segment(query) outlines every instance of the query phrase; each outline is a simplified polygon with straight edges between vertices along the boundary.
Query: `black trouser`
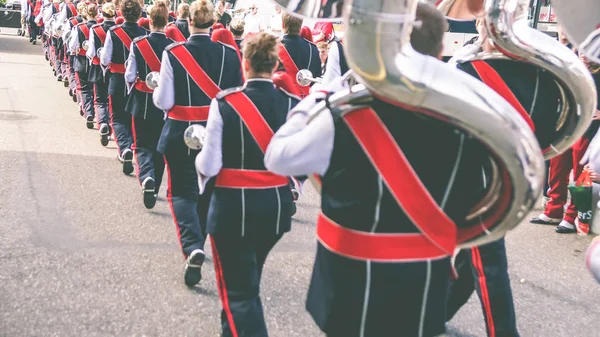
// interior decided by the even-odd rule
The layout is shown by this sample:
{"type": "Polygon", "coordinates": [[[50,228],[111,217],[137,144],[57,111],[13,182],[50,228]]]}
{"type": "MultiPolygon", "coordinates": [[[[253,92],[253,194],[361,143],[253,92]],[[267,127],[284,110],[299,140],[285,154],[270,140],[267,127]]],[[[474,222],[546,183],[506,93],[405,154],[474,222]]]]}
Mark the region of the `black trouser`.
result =
{"type": "Polygon", "coordinates": [[[80,87],[81,100],[80,104],[86,118],[89,116],[95,117],[94,102],[94,84],[88,81],[88,73],[85,71],[81,72],[77,72],[77,76],[79,81],[80,87]]]}
{"type": "Polygon", "coordinates": [[[268,254],[279,240],[283,234],[275,235],[274,233],[260,234],[254,232],[242,237],[225,233],[210,234],[213,250],[213,257],[219,293],[223,309],[221,313],[222,337],[234,336],[245,337],[264,337],[268,336],[261,299],[259,293],[261,277],[264,264],[268,254]]]}
{"type": "Polygon", "coordinates": [[[156,192],[158,193],[164,172],[165,164],[163,156],[157,150],[157,146],[161,133],[164,122],[161,116],[148,116],[145,119],[143,115],[133,117],[133,132],[135,148],[135,152],[138,171],[137,174],[140,184],[148,177],[154,178],[156,185],[156,192]]]}
{"type": "Polygon", "coordinates": [[[203,249],[205,243],[207,218],[210,199],[212,192],[212,185],[214,185],[214,178],[202,195],[199,195],[198,179],[195,167],[195,159],[199,151],[190,150],[184,143],[183,136],[181,140],[173,141],[168,145],[164,154],[168,177],[168,185],[167,198],[170,204],[172,214],[175,222],[178,228],[180,242],[183,253],[186,258],[195,249],[203,249]]]}
{"type": "Polygon", "coordinates": [[[457,280],[451,284],[447,309],[447,321],[449,321],[468,300],[475,289],[476,290],[482,305],[488,336],[507,337],[519,336],[516,325],[516,320],[512,293],[507,268],[506,252],[504,239],[473,248],[460,251],[455,260],[455,265],[459,276],[457,280]]]}
{"type": "Polygon", "coordinates": [[[37,39],[38,31],[38,27],[36,23],[35,22],[35,16],[31,15],[29,18],[29,35],[31,40],[35,40],[37,39]]]}
{"type": "Polygon", "coordinates": [[[109,104],[111,127],[114,131],[115,137],[115,142],[117,143],[119,154],[122,155],[123,151],[127,149],[131,149],[133,141],[131,127],[132,119],[131,114],[125,111],[126,97],[120,94],[109,95],[109,104]]]}
{"type": "Polygon", "coordinates": [[[108,100],[108,83],[105,81],[101,81],[93,83],[94,97],[94,107],[98,125],[106,123],[107,124],[109,123],[108,100]]]}

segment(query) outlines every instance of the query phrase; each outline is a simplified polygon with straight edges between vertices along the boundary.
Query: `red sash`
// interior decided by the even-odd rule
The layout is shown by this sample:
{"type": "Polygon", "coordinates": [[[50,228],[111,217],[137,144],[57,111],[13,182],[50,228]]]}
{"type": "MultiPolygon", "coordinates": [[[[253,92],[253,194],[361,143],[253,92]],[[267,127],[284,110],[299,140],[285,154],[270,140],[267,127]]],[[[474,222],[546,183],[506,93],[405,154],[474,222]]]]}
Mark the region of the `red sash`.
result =
{"type": "Polygon", "coordinates": [[[131,47],[132,40],[122,27],[118,27],[113,30],[113,31],[117,36],[123,44],[128,51],[129,51],[130,45],[131,47]]]}
{"type": "Polygon", "coordinates": [[[75,16],[78,14],[76,7],[71,3],[67,3],[67,5],[71,11],[72,15],[75,16]]]}
{"type": "Polygon", "coordinates": [[[183,34],[179,29],[174,23],[169,23],[167,26],[166,36],[170,38],[177,42],[185,42],[186,40],[185,36],[183,34]]]}
{"type": "Polygon", "coordinates": [[[185,46],[181,45],[174,47],[170,50],[174,57],[176,58],[192,79],[205,94],[212,100],[221,90],[199,65],[185,46]]]}
{"type": "Polygon", "coordinates": [[[104,44],[106,39],[106,33],[102,27],[103,26],[95,26],[97,27],[93,27],[94,32],[97,36],[102,44],[104,44]]]}
{"type": "Polygon", "coordinates": [[[30,11],[32,11],[33,13],[34,7],[32,3],[31,0],[29,0],[27,1],[30,11]]]}
{"type": "Polygon", "coordinates": [[[59,3],[53,3],[53,5],[56,11],[58,12],[59,10],[59,3]]]}
{"type": "Polygon", "coordinates": [[[351,131],[378,173],[382,178],[390,192],[407,216],[426,238],[429,242],[448,255],[452,255],[456,246],[457,234],[457,228],[455,224],[440,207],[423,184],[389,131],[374,110],[367,108],[363,108],[345,115],[343,119],[351,131]]]}
{"type": "Polygon", "coordinates": [[[79,23],[75,17],[71,17],[73,18],[70,18],[70,21],[73,26],[75,26],[79,23]]]}
{"type": "Polygon", "coordinates": [[[496,92],[512,105],[527,123],[531,127],[532,131],[535,131],[535,126],[527,110],[523,107],[514,94],[501,77],[489,64],[484,61],[473,61],[471,63],[482,81],[496,92]]]}
{"type": "Polygon", "coordinates": [[[168,118],[175,120],[189,122],[202,122],[208,119],[209,110],[210,106],[186,106],[174,105],[168,113],[168,118]]]}
{"type": "Polygon", "coordinates": [[[148,39],[142,39],[138,41],[137,40],[136,45],[144,60],[150,69],[150,71],[154,71],[158,72],[161,66],[161,62],[149,43],[148,39]]]}
{"type": "Polygon", "coordinates": [[[142,81],[138,78],[136,81],[134,86],[138,91],[146,93],[153,93],[154,91],[153,89],[149,88],[145,82],[146,81],[142,81]]]}
{"type": "MultiPolygon", "coordinates": [[[[240,117],[264,154],[271,140],[275,134],[258,109],[246,94],[242,92],[237,92],[225,96],[224,99],[240,117]]],[[[265,170],[260,171],[233,169],[223,169],[217,176],[215,187],[242,188],[271,188],[289,185],[289,182],[287,178],[265,170]]]]}
{"type": "MultiPolygon", "coordinates": [[[[89,38],[89,27],[85,24],[80,24],[79,27],[85,38],[85,40],[88,40],[89,38]]],[[[81,56],[86,56],[86,51],[84,50],[80,47],[79,50],[78,55],[81,56]]],[[[80,41],[80,45],[82,42],[84,41],[80,41]]]]}
{"type": "Polygon", "coordinates": [[[295,84],[301,91],[304,96],[308,96],[310,87],[306,86],[304,87],[297,84],[296,80],[296,76],[299,71],[297,66],[289,54],[286,48],[282,45],[280,45],[279,53],[279,57],[286,71],[290,74],[293,79],[295,84]]]}

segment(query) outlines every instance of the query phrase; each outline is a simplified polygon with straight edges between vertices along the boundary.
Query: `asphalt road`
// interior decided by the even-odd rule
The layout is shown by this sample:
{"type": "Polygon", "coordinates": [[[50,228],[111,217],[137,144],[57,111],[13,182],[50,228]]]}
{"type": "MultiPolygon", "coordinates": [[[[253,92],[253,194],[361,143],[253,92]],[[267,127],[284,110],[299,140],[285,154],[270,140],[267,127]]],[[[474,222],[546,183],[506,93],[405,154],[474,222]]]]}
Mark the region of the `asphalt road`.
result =
{"type": "MultiPolygon", "coordinates": [[[[135,178],[121,173],[113,142],[106,148],[101,148],[97,131],[88,130],[62,84],[57,82],[42,55],[41,48],[4,31],[0,35],[0,336],[217,336],[219,332],[219,302],[211,261],[204,266],[204,279],[198,287],[189,290],[182,281],[183,261],[177,242],[176,232],[163,192],[155,209],[150,212],[143,207],[141,190],[135,178]]],[[[584,267],[583,255],[591,238],[555,234],[552,227],[532,225],[525,223],[507,236],[510,271],[519,327],[522,336],[558,336],[597,337],[600,314],[600,285],[596,284],[584,267]]],[[[262,283],[262,296],[270,335],[276,337],[303,337],[322,336],[303,307],[315,249],[314,228],[320,198],[310,187],[300,201],[292,232],[285,236],[268,259],[262,283]]],[[[483,316],[475,295],[450,323],[449,336],[485,336],[483,316]]]]}

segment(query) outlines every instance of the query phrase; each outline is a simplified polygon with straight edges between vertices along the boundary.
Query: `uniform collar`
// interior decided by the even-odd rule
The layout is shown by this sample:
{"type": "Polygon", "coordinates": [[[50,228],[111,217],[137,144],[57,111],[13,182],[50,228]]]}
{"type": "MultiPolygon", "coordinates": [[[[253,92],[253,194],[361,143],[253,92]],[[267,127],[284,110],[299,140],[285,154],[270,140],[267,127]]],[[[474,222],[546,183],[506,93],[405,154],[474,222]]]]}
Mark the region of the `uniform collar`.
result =
{"type": "Polygon", "coordinates": [[[127,27],[132,27],[130,28],[137,27],[138,27],[137,23],[133,22],[124,22],[122,25],[122,26],[127,27]]]}
{"type": "Polygon", "coordinates": [[[188,41],[198,41],[208,39],[210,39],[210,35],[207,33],[194,33],[193,35],[192,33],[188,39],[188,41]]]}
{"type": "Polygon", "coordinates": [[[256,88],[260,89],[267,88],[273,88],[274,84],[272,80],[271,79],[263,78],[250,78],[252,79],[247,79],[245,85],[246,88],[256,88]]]}
{"type": "Polygon", "coordinates": [[[164,32],[151,32],[150,35],[161,35],[166,36],[166,33],[164,32]]]}

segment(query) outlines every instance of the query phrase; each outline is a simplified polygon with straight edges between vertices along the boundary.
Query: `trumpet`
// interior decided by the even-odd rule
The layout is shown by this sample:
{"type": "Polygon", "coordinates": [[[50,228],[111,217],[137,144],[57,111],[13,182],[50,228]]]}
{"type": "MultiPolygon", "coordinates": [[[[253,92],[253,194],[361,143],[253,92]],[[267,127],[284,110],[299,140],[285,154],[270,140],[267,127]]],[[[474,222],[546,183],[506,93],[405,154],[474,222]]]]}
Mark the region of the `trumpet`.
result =
{"type": "Polygon", "coordinates": [[[311,71],[307,69],[300,69],[296,75],[296,79],[297,83],[301,86],[307,86],[311,84],[312,83],[322,83],[322,78],[314,78],[311,71]]]}
{"type": "Polygon", "coordinates": [[[149,73],[148,73],[146,77],[145,82],[148,87],[153,90],[157,88],[159,84],[159,72],[154,71],[149,73]]]}

